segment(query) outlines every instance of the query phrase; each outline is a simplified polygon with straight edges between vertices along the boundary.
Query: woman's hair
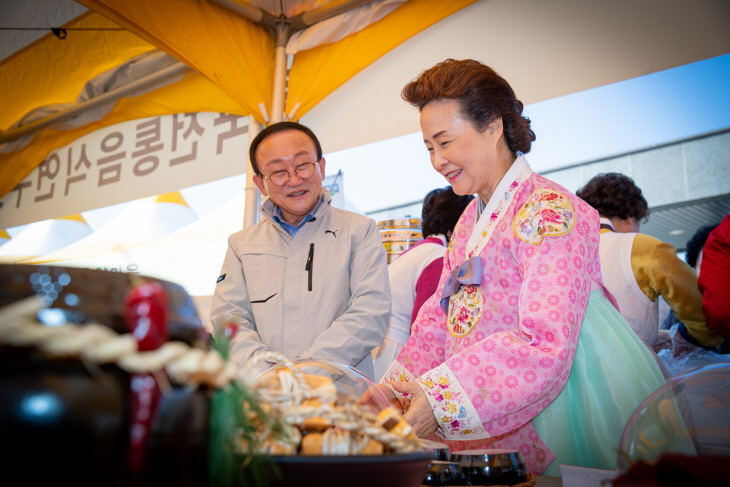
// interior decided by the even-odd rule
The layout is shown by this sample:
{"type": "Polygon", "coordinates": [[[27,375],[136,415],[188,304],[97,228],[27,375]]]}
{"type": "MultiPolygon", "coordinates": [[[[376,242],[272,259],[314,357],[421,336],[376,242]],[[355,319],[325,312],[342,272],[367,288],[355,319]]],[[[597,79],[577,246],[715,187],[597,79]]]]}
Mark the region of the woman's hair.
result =
{"type": "Polygon", "coordinates": [[[423,201],[422,214],[422,232],[424,237],[440,234],[447,236],[454,228],[460,217],[465,209],[474,197],[473,195],[468,195],[460,196],[455,194],[451,186],[433,190],[427,194],[423,201]]]}
{"type": "Polygon", "coordinates": [[[581,189],[577,191],[576,195],[598,211],[601,216],[607,218],[614,218],[627,219],[631,217],[638,221],[646,220],[650,212],[647,201],[643,196],[641,190],[630,177],[617,173],[604,173],[594,177],[581,189]]]}
{"type": "Polygon", "coordinates": [[[508,83],[491,68],[475,60],[460,60],[447,59],[422,73],[403,88],[401,95],[404,100],[422,110],[431,101],[442,99],[455,99],[459,104],[462,112],[479,132],[484,132],[487,128],[488,124],[498,118],[502,118],[505,139],[510,150],[514,153],[529,153],[536,134],[530,129],[530,119],[522,116],[523,104],[517,99],[513,90],[508,83]]]}
{"type": "Polygon", "coordinates": [[[692,268],[696,268],[696,263],[700,252],[703,248],[712,230],[713,230],[720,224],[714,224],[701,227],[697,230],[693,236],[686,244],[686,249],[685,260],[692,268]]]}

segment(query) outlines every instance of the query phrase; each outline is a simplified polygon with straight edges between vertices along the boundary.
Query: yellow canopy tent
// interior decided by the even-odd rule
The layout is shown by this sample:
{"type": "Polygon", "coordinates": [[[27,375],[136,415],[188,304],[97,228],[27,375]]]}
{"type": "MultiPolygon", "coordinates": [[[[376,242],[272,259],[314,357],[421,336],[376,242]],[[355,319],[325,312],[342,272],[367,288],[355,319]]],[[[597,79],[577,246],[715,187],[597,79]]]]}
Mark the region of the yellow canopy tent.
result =
{"type": "MultiPolygon", "coordinates": [[[[138,0],[119,2],[112,0],[80,0],[81,3],[115,21],[205,75],[243,105],[261,122],[268,113],[274,121],[279,116],[271,106],[273,81],[272,77],[274,40],[270,35],[264,48],[267,53],[260,58],[256,43],[262,41],[257,37],[235,39],[225,31],[237,32],[244,22],[248,30],[255,28],[262,29],[232,10],[213,2],[200,2],[192,0],[160,0],[153,2],[138,0]],[[238,65],[242,63],[251,64],[248,57],[250,49],[256,51],[256,60],[268,58],[269,64],[265,70],[263,60],[255,65],[258,69],[258,82],[266,86],[252,91],[247,84],[241,84],[243,73],[238,65]],[[258,107],[262,102],[267,112],[263,114],[258,107]],[[239,56],[241,47],[247,51],[239,56]]],[[[405,40],[447,16],[477,0],[408,0],[376,23],[335,43],[327,43],[295,54],[289,74],[286,113],[299,118],[335,89],[372,62],[405,40]]],[[[356,5],[368,2],[344,1],[317,2],[295,1],[283,2],[294,13],[300,4],[317,3],[324,6],[342,4],[356,5]]],[[[260,22],[275,29],[284,25],[289,31],[296,22],[270,18],[260,22]]],[[[287,37],[279,42],[286,45],[287,37]]],[[[273,13],[261,10],[264,15],[273,13]]],[[[224,5],[234,3],[220,1],[224,5]]]]}
{"type": "MultiPolygon", "coordinates": [[[[127,120],[171,113],[213,111],[252,116],[261,121],[278,121],[283,118],[286,83],[284,47],[291,31],[290,25],[299,24],[301,28],[333,14],[332,10],[350,15],[349,9],[368,2],[361,0],[297,0],[284,2],[288,9],[276,18],[266,7],[267,1],[251,1],[265,9],[255,10],[265,18],[259,25],[239,15],[241,5],[229,0],[201,1],[192,0],[128,1],[82,0],[78,2],[98,13],[87,13],[67,24],[66,29],[120,25],[130,32],[103,32],[103,42],[86,43],[74,33],[75,43],[66,44],[61,60],[50,64],[38,62],[35,53],[55,60],[57,53],[47,54],[58,47],[51,35],[0,64],[0,73],[12,73],[15,67],[28,73],[20,77],[9,75],[4,79],[11,92],[51,92],[47,83],[25,88],[20,80],[27,78],[38,80],[58,79],[61,71],[72,71],[59,96],[40,99],[49,102],[70,101],[86,79],[141,52],[149,52],[154,45],[194,70],[181,80],[139,95],[123,97],[103,119],[74,128],[54,126],[16,141],[17,131],[33,127],[7,128],[32,107],[27,98],[19,100],[4,120],[0,119],[0,142],[12,141],[0,148],[0,198],[9,193],[36,167],[40,165],[50,151],[95,130],[127,120]],[[91,62],[78,71],[68,70],[84,57],[83,50],[89,48],[105,61],[96,66],[91,62]],[[322,15],[322,4],[331,13],[322,15]],[[288,21],[283,14],[296,17],[288,21]]],[[[370,63],[406,39],[476,0],[456,0],[449,2],[428,0],[377,0],[359,10],[380,10],[359,26],[341,40],[336,35],[315,42],[335,42],[297,53],[290,72],[287,112],[297,118],[370,63]]],[[[256,188],[247,174],[247,203],[246,222],[254,222],[256,188]]],[[[257,133],[259,125],[249,124],[249,137],[257,133]]],[[[351,21],[341,16],[329,20],[342,24],[351,21]]]]}
{"type": "MultiPolygon", "coordinates": [[[[14,130],[9,128],[39,100],[38,105],[70,101],[80,92],[86,79],[157,47],[196,70],[183,76],[190,84],[172,83],[141,95],[123,98],[100,122],[72,130],[44,129],[22,150],[8,148],[13,142],[0,149],[0,196],[10,192],[52,148],[62,146],[68,138],[120,120],[157,114],[205,110],[252,116],[262,121],[266,112],[274,122],[285,113],[291,118],[302,119],[326,140],[329,151],[343,149],[341,140],[359,144],[373,142],[362,137],[407,116],[415,132],[417,117],[397,100],[397,88],[389,85],[375,96],[357,89],[379,87],[381,78],[403,83],[434,62],[449,57],[474,57],[494,66],[512,82],[526,104],[730,52],[728,30],[721,28],[728,16],[728,3],[699,0],[689,10],[682,4],[651,0],[636,2],[508,0],[407,0],[372,25],[350,35],[294,54],[289,71],[285,105],[282,100],[287,67],[276,63],[287,44],[271,34],[281,25],[307,24],[306,20],[322,8],[369,7],[359,0],[297,0],[290,2],[259,0],[174,0],[142,1],[83,0],[79,2],[104,16],[92,12],[66,25],[120,25],[129,31],[94,32],[94,43],[86,36],[65,59],[61,50],[40,58],[33,57],[37,44],[0,63],[0,92],[21,99],[0,115],[0,140],[14,130]],[[231,9],[260,12],[262,26],[231,9]],[[447,33],[430,44],[429,32],[447,33]],[[168,92],[165,109],[156,96],[168,92]],[[86,56],[83,49],[99,50],[97,56],[86,56]],[[451,18],[469,21],[452,27],[451,18]],[[374,121],[370,113],[377,111],[382,119],[374,121]],[[282,109],[271,107],[278,96],[282,109]],[[33,88],[30,79],[45,86],[33,88]],[[277,11],[279,3],[284,3],[285,12],[277,11]]],[[[71,32],[63,42],[49,36],[43,40],[68,49],[78,33],[71,32]]],[[[378,138],[404,134],[379,131],[378,138]]]]}
{"type": "MultiPolygon", "coordinates": [[[[66,24],[64,28],[111,28],[122,25],[127,31],[96,31],[92,42],[85,36],[73,32],[61,44],[50,34],[0,63],[0,86],[5,93],[17,93],[0,116],[0,140],[7,142],[0,153],[0,197],[6,195],[36,167],[41,164],[48,153],[87,133],[125,120],[180,112],[213,111],[252,116],[263,122],[269,112],[275,122],[282,117],[271,109],[274,86],[274,37],[269,30],[214,2],[189,0],[128,1],[80,0],[92,10],[66,24]],[[61,130],[52,127],[27,136],[25,141],[11,141],[14,124],[34,108],[45,105],[72,102],[89,79],[140,54],[152,51],[156,46],[196,71],[185,73],[183,80],[139,95],[122,98],[104,118],[78,128],[61,130]]],[[[288,111],[299,117],[349,78],[402,41],[476,0],[456,0],[449,2],[434,0],[410,0],[375,24],[334,44],[324,45],[295,55],[289,78],[288,111]]],[[[349,3],[333,0],[332,5],[349,3]]]]}
{"type": "MultiPolygon", "coordinates": [[[[12,93],[13,97],[4,97],[4,109],[0,114],[0,136],[12,131],[14,124],[36,107],[53,104],[72,104],[89,80],[139,55],[153,51],[155,47],[128,31],[93,31],[93,42],[89,42],[88,34],[73,33],[61,42],[50,34],[4,60],[0,65],[0,84],[3,93],[12,93]]],[[[115,102],[114,108],[100,120],[73,129],[49,128],[25,137],[25,141],[16,140],[5,145],[0,156],[0,195],[4,196],[26,177],[34,168],[41,164],[50,151],[98,129],[128,120],[175,113],[210,111],[246,115],[250,112],[240,100],[235,100],[199,72],[178,70],[184,73],[181,80],[140,94],[133,93],[115,102]]],[[[89,12],[66,24],[64,28],[113,28],[118,26],[97,13],[89,12]]],[[[263,29],[231,16],[231,21],[243,24],[228,31],[250,30],[255,41],[248,43],[262,46],[259,51],[262,59],[268,41],[263,29]]],[[[260,70],[266,71],[266,62],[248,72],[239,71],[241,84],[258,85],[260,70]]],[[[249,52],[248,59],[254,58],[249,52]]]]}

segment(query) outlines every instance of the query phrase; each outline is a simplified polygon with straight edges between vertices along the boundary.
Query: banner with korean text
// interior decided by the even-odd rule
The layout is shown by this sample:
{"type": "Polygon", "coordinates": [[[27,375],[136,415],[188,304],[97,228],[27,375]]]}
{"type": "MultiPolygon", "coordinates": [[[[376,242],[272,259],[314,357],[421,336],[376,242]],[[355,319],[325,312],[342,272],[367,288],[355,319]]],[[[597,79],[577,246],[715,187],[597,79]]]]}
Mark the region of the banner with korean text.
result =
{"type": "Polygon", "coordinates": [[[37,221],[61,217],[136,199],[165,193],[191,186],[245,173],[248,138],[248,117],[207,112],[199,113],[175,114],[129,121],[98,130],[50,153],[45,161],[0,201],[0,230],[37,221]]]}

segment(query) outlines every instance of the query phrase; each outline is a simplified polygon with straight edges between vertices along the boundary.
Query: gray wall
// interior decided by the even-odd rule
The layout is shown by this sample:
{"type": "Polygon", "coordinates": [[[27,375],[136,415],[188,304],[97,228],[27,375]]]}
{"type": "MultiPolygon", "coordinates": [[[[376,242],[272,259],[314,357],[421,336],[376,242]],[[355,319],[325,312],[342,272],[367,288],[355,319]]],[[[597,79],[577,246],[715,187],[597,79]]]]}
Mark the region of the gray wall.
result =
{"type": "MultiPolygon", "coordinates": [[[[722,131],[605,159],[584,162],[565,168],[540,173],[574,193],[594,176],[601,173],[616,172],[625,174],[632,178],[641,189],[651,208],[650,220],[642,225],[641,231],[673,245],[679,250],[683,250],[686,243],[700,226],[718,223],[724,215],[730,213],[730,128],[722,131]]],[[[420,217],[421,201],[410,204],[369,213],[370,217],[377,221],[408,216],[420,217]]]]}
{"type": "Polygon", "coordinates": [[[544,172],[542,175],[560,184],[570,191],[575,192],[594,176],[600,173],[619,172],[631,177],[640,188],[651,208],[712,197],[730,193],[730,129],[721,132],[602,160],[587,162],[568,168],[544,172]]]}

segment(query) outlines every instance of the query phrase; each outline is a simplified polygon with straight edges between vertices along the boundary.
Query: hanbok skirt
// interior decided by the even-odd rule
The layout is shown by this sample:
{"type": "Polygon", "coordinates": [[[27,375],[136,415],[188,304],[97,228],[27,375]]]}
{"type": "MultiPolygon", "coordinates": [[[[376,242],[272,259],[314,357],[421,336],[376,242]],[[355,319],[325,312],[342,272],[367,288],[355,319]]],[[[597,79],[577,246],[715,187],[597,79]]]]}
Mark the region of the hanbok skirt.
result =
{"type": "MultiPolygon", "coordinates": [[[[599,289],[591,292],[569,377],[565,387],[552,403],[531,421],[534,430],[557,458],[541,474],[560,478],[560,464],[612,470],[617,469],[618,447],[625,425],[639,404],[665,382],[656,361],[625,320],[599,289]]],[[[466,441],[448,441],[433,437],[448,444],[452,451],[489,448],[504,445],[498,438],[466,441]]]]}
{"type": "Polygon", "coordinates": [[[560,476],[559,464],[616,470],[619,444],[626,423],[639,404],[666,381],[651,354],[616,309],[604,295],[602,290],[593,290],[590,296],[569,378],[564,389],[552,403],[532,420],[533,427],[557,458],[542,474],[552,476],[560,476]]]}

